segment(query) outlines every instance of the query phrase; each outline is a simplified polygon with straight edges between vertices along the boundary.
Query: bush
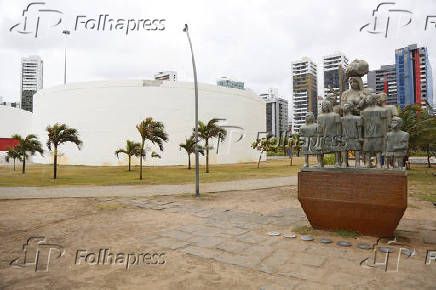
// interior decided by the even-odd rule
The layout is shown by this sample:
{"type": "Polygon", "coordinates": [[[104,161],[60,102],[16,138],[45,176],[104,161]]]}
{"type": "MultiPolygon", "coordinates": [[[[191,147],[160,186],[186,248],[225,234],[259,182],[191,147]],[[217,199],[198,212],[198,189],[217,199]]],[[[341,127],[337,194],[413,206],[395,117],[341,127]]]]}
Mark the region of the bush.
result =
{"type": "Polygon", "coordinates": [[[335,165],[335,154],[325,154],[323,159],[324,165],[335,165]]]}

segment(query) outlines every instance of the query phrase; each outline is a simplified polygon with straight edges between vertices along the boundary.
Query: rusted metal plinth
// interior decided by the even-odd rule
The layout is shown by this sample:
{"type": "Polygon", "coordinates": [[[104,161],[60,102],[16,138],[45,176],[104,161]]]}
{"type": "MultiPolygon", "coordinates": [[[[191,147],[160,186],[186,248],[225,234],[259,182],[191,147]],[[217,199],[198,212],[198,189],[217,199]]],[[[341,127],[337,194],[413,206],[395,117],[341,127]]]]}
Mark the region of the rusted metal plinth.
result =
{"type": "Polygon", "coordinates": [[[298,198],[313,229],[356,231],[366,235],[381,237],[393,236],[395,230],[407,207],[407,173],[403,171],[368,169],[312,168],[304,168],[298,174],[298,198]]]}

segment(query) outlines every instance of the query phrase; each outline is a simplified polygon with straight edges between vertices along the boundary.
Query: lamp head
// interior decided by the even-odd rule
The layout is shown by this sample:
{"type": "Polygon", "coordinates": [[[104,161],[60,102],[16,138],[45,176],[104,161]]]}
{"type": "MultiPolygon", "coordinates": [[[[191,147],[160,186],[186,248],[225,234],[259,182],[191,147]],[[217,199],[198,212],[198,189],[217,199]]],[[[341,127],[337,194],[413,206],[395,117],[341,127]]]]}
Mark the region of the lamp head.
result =
{"type": "Polygon", "coordinates": [[[184,28],[183,31],[183,32],[187,32],[188,30],[188,26],[186,23],[184,28]]]}

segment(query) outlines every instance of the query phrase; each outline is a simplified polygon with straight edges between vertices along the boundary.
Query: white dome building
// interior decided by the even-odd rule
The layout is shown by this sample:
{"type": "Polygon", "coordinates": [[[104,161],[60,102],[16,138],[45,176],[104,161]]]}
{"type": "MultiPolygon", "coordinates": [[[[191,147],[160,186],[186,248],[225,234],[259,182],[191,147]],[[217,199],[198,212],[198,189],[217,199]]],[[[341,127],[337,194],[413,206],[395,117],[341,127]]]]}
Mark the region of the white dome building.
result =
{"type": "MultiPolygon", "coordinates": [[[[59,164],[81,165],[114,166],[127,164],[127,157],[120,155],[120,159],[115,158],[114,151],[119,148],[124,148],[127,139],[140,142],[140,136],[135,126],[147,117],[151,117],[157,121],[163,122],[170,141],[164,144],[164,151],[160,153],[157,146],[149,149],[159,152],[162,159],[147,159],[145,165],[184,165],[188,162],[186,152],[179,149],[179,144],[191,135],[194,124],[194,83],[180,82],[130,80],[127,81],[100,81],[69,84],[42,90],[34,95],[34,106],[31,130],[27,133],[37,134],[46,151],[47,132],[45,127],[60,122],[77,129],[83,142],[82,150],[79,151],[75,145],[68,143],[59,148],[60,155],[59,164]]],[[[216,138],[211,142],[214,149],[210,151],[210,164],[219,164],[257,161],[259,154],[249,146],[257,137],[258,132],[264,132],[266,128],[265,102],[250,90],[232,89],[206,84],[199,84],[199,120],[206,122],[213,118],[223,119],[219,124],[227,129],[228,133],[227,139],[218,146],[216,138]]],[[[39,163],[52,163],[51,153],[45,152],[44,157],[34,156],[33,161],[39,163]]],[[[201,164],[206,161],[200,156],[201,164]]]]}

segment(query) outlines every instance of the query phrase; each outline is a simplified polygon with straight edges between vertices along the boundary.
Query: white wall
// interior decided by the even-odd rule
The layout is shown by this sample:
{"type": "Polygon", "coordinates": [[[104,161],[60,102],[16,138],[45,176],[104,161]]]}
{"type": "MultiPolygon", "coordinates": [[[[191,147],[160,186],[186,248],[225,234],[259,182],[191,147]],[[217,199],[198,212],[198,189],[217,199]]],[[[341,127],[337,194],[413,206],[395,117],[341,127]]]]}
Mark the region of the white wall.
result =
{"type": "Polygon", "coordinates": [[[0,138],[10,138],[14,134],[18,134],[24,136],[31,133],[32,125],[32,113],[21,109],[7,106],[0,105],[0,138]]]}
{"type": "MultiPolygon", "coordinates": [[[[126,138],[140,142],[140,136],[135,126],[147,117],[163,122],[170,141],[164,145],[165,150],[161,153],[162,159],[146,160],[147,165],[183,165],[187,163],[185,151],[180,151],[178,145],[191,135],[194,124],[194,94],[193,83],[173,82],[127,81],[106,81],[69,84],[39,91],[34,97],[34,109],[33,132],[40,135],[42,144],[46,143],[46,127],[57,122],[65,123],[77,129],[84,144],[81,152],[72,144],[63,145],[60,149],[64,156],[59,160],[65,164],[100,165],[125,165],[128,158],[117,160],[113,152],[118,148],[124,147],[126,138]]],[[[220,124],[244,127],[244,136],[241,141],[236,142],[240,135],[240,130],[229,131],[228,139],[220,145],[219,155],[213,150],[210,157],[211,164],[222,163],[250,162],[257,160],[258,153],[249,147],[255,139],[258,131],[265,131],[265,103],[253,91],[218,87],[214,85],[199,84],[199,119],[205,122],[213,118],[228,119],[220,124]]],[[[35,157],[34,162],[50,163],[50,154],[46,153],[44,158],[35,157]]],[[[200,157],[201,162],[204,163],[204,158],[200,157]]]]}

